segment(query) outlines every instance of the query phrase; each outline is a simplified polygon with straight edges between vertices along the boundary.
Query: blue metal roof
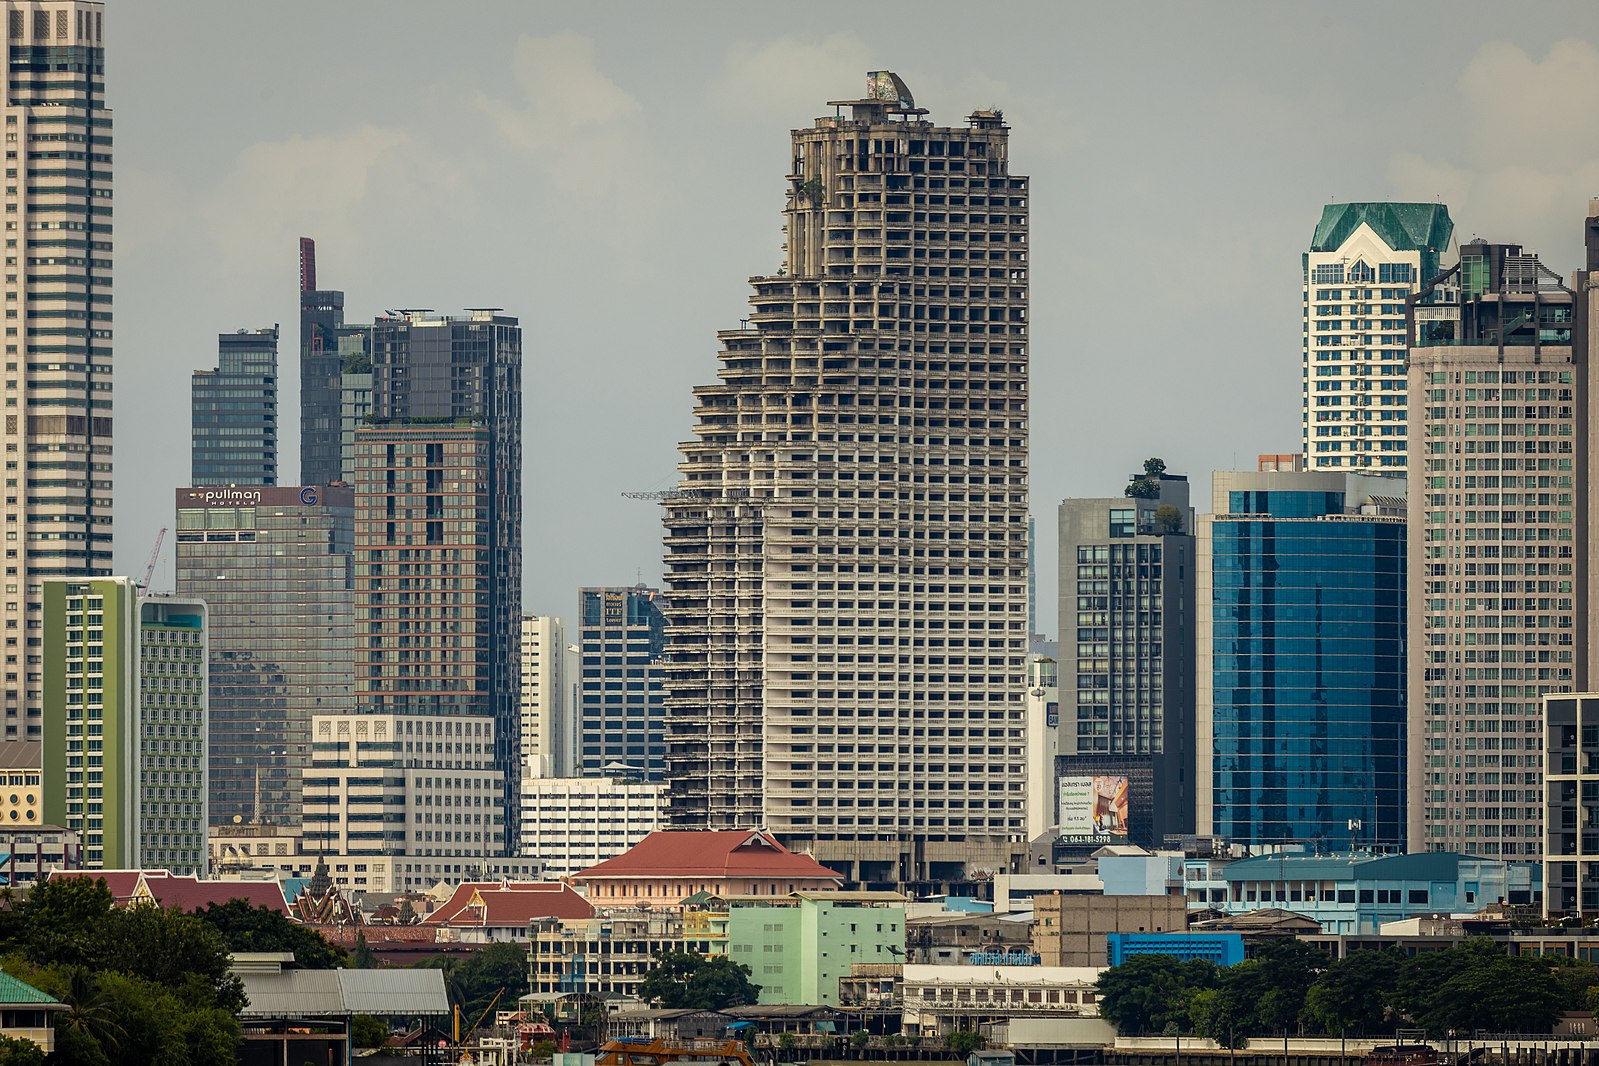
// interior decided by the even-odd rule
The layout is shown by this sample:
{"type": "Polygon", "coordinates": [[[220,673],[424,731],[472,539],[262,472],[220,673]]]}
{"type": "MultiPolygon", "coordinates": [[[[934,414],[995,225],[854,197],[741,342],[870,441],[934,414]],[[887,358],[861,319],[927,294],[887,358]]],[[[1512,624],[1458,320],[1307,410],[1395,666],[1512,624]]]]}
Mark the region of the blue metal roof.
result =
{"type": "Polygon", "coordinates": [[[1270,855],[1238,860],[1223,868],[1221,875],[1226,882],[1295,880],[1390,881],[1457,881],[1459,874],[1459,862],[1464,856],[1449,851],[1387,856],[1361,855],[1270,855]]]}

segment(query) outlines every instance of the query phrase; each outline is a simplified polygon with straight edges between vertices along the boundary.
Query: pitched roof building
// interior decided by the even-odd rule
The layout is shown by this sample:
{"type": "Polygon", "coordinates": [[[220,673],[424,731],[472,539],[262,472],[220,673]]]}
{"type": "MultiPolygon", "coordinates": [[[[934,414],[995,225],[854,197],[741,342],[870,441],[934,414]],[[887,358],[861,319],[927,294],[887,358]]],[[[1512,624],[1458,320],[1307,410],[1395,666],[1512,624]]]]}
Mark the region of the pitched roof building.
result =
{"type": "Polygon", "coordinates": [[[165,909],[175,908],[185,912],[201,909],[211,904],[222,904],[238,899],[254,907],[259,905],[286,915],[288,909],[282,890],[276,881],[202,880],[194,877],[173,875],[164,870],[140,871],[57,870],[50,873],[49,878],[86,877],[105,881],[118,907],[139,903],[154,903],[165,909]]]}
{"type": "Polygon", "coordinates": [[[464,882],[456,887],[450,899],[425,917],[420,925],[440,930],[440,939],[449,939],[441,930],[450,929],[462,934],[468,931],[481,931],[481,939],[527,939],[529,923],[542,918],[585,919],[595,916],[595,908],[570,886],[558,883],[538,882],[464,882]]]}
{"type": "Polygon", "coordinates": [[[778,896],[800,891],[837,889],[844,878],[807,855],[790,852],[769,833],[750,830],[723,831],[661,831],[653,833],[622,854],[583,871],[571,879],[599,907],[677,906],[696,892],[708,892],[718,896],[778,896]]]}

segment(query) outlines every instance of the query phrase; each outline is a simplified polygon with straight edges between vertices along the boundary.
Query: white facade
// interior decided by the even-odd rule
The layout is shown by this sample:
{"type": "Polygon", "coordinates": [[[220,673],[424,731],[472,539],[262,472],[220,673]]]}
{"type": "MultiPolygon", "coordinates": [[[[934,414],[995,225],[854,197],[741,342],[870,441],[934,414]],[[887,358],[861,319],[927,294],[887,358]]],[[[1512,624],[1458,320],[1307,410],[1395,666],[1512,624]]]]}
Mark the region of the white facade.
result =
{"type": "Polygon", "coordinates": [[[8,635],[3,687],[4,740],[39,740],[42,727],[42,574],[103,578],[111,573],[112,353],[112,111],[104,105],[104,4],[66,0],[5,0],[8,92],[4,108],[8,178],[5,192],[6,416],[0,427],[8,454],[4,515],[8,537],[4,592],[0,608],[8,635]],[[17,160],[58,159],[69,143],[76,163],[35,167],[17,160]]]}
{"type": "Polygon", "coordinates": [[[1060,751],[1060,695],[1057,660],[1041,656],[1031,656],[1028,665],[1028,683],[1026,705],[1026,784],[1027,836],[1029,840],[1036,839],[1058,823],[1055,760],[1060,751]]]}
{"type": "Polygon", "coordinates": [[[1405,302],[1435,269],[1444,247],[1431,248],[1404,237],[1424,225],[1447,241],[1452,228],[1442,204],[1329,204],[1303,265],[1302,436],[1307,469],[1404,474],[1408,465],[1409,406],[1407,400],[1405,302]],[[1324,238],[1342,233],[1361,218],[1336,246],[1324,238]],[[1372,224],[1386,231],[1400,247],[1391,246],[1372,224]]]}
{"type": "Polygon", "coordinates": [[[569,661],[565,623],[560,618],[546,615],[524,615],[521,624],[521,754],[527,777],[563,777],[574,773],[576,745],[575,713],[570,700],[574,672],[569,661]]]}
{"type": "Polygon", "coordinates": [[[904,967],[901,985],[903,998],[903,1027],[909,1034],[936,1035],[971,1026],[974,1021],[1019,1017],[1087,1018],[1099,1016],[1097,983],[1101,970],[1093,967],[908,964],[904,967]]]}
{"type": "Polygon", "coordinates": [[[657,783],[623,781],[609,778],[524,778],[522,789],[522,855],[538,860],[546,876],[559,877],[579,872],[625,851],[661,826],[665,786],[657,783]]]}
{"type": "Polygon", "coordinates": [[[487,716],[353,713],[313,716],[311,764],[305,774],[303,828],[304,852],[413,856],[488,856],[498,852],[503,835],[498,804],[504,778],[494,766],[494,721],[487,716]]]}

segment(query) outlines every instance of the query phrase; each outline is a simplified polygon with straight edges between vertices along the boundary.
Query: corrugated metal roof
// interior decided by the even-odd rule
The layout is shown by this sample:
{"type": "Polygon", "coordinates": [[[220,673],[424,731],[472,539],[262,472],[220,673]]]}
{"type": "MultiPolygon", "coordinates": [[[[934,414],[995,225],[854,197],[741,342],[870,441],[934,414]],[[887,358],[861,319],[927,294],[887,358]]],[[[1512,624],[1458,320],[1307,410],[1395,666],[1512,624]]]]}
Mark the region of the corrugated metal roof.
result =
{"type": "Polygon", "coordinates": [[[1460,855],[1454,853],[1436,852],[1389,856],[1355,855],[1328,856],[1304,855],[1270,855],[1238,860],[1222,868],[1221,875],[1227,882],[1273,880],[1453,881],[1457,879],[1460,855]]]}
{"type": "Polygon", "coordinates": [[[0,1004],[57,1004],[58,1000],[6,973],[0,971],[0,1004]]]}
{"type": "Polygon", "coordinates": [[[240,1013],[246,1017],[309,1017],[354,1014],[398,1015],[446,1015],[450,1012],[441,970],[396,970],[293,970],[278,974],[240,974],[250,1004],[240,1013]]]}

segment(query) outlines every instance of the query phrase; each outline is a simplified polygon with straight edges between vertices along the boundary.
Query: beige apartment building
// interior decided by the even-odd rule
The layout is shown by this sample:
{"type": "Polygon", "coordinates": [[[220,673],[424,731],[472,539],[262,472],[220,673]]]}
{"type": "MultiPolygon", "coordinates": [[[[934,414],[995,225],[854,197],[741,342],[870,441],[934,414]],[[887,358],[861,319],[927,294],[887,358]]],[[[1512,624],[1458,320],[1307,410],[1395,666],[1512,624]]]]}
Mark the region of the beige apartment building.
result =
{"type": "Polygon", "coordinates": [[[1461,246],[1459,263],[1412,298],[1409,306],[1411,411],[1409,525],[1409,849],[1455,852],[1534,862],[1542,856],[1543,695],[1585,688],[1587,636],[1588,339],[1577,331],[1593,299],[1584,274],[1579,294],[1521,246],[1474,242],[1461,246]]]}
{"type": "Polygon", "coordinates": [[[894,74],[874,72],[865,99],[833,102],[813,127],[794,131],[787,185],[785,260],[775,274],[753,278],[752,314],[740,328],[721,331],[717,383],[697,387],[693,437],[682,445],[680,490],[665,502],[668,626],[667,680],[669,819],[674,826],[718,829],[763,827],[857,881],[890,883],[1003,869],[1024,838],[1023,707],[1027,645],[1028,383],[1028,179],[1010,173],[1008,128],[998,111],[975,111],[963,128],[935,126],[894,74]]]}

